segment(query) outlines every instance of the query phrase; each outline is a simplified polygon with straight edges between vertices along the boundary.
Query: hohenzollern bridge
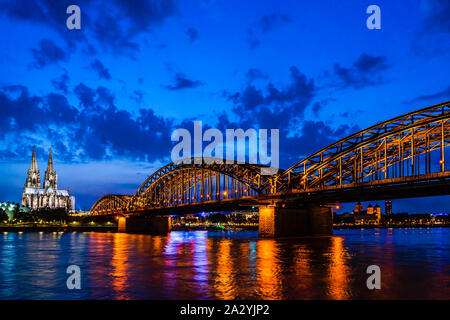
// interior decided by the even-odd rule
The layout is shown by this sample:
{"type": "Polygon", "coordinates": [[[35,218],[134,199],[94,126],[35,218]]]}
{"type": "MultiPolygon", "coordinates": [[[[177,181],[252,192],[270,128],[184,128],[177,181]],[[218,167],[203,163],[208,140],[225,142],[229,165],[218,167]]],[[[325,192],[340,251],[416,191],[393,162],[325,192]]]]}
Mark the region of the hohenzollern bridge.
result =
{"type": "Polygon", "coordinates": [[[446,163],[446,148],[450,141],[450,101],[408,113],[374,125],[342,139],[320,150],[285,170],[279,170],[276,175],[261,175],[262,166],[254,164],[228,164],[220,159],[192,159],[169,164],[159,169],[146,179],[133,195],[122,195],[110,194],[102,196],[91,208],[91,215],[114,215],[119,217],[119,230],[127,232],[168,232],[170,228],[170,215],[177,214],[232,210],[254,206],[259,208],[259,231],[261,236],[275,236],[332,233],[332,207],[338,203],[360,201],[418,197],[450,194],[450,172],[446,163]]]}

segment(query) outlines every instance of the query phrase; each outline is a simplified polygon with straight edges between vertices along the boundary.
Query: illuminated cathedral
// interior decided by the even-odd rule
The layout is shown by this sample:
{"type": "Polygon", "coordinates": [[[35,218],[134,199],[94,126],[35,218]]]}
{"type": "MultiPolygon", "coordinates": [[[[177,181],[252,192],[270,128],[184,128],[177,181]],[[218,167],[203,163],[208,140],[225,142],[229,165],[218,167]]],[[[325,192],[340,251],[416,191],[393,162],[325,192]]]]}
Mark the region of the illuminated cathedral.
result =
{"type": "Polygon", "coordinates": [[[21,205],[31,209],[50,208],[64,208],[68,210],[74,210],[75,204],[75,198],[71,196],[69,190],[58,190],[57,185],[57,175],[54,169],[51,148],[50,150],[47,169],[45,172],[43,187],[41,187],[40,173],[37,166],[35,148],[33,147],[31,166],[28,172],[24,189],[23,189],[21,205]]]}

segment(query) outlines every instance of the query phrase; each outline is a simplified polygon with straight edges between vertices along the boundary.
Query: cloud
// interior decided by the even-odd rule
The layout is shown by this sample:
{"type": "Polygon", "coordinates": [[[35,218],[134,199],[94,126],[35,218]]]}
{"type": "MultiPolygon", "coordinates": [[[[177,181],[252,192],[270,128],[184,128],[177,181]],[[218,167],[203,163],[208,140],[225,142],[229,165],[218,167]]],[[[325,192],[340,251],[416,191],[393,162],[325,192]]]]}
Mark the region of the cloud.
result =
{"type": "Polygon", "coordinates": [[[234,104],[232,111],[237,119],[237,123],[229,123],[227,115],[222,115],[221,122],[236,126],[260,128],[277,128],[288,134],[294,122],[303,117],[305,110],[312,100],[316,90],[313,79],[307,77],[295,67],[293,65],[290,69],[290,82],[284,87],[277,87],[270,81],[263,90],[257,87],[249,82],[242,91],[233,93],[224,92],[225,98],[234,104]]]}
{"type": "Polygon", "coordinates": [[[426,9],[426,15],[424,23],[424,27],[428,30],[437,32],[450,33],[450,1],[432,0],[428,0],[425,5],[426,9]]]}
{"type": "Polygon", "coordinates": [[[52,79],[51,81],[55,89],[59,90],[65,93],[66,95],[68,92],[68,85],[69,77],[67,72],[68,71],[64,69],[64,71],[59,78],[52,79]]]}
{"type": "MultiPolygon", "coordinates": [[[[233,104],[232,114],[222,113],[217,115],[218,119],[216,126],[222,131],[228,128],[241,128],[245,130],[249,128],[279,129],[281,167],[286,168],[294,164],[306,156],[335,141],[359,130],[358,125],[342,125],[335,127],[329,122],[304,119],[306,108],[311,107],[313,114],[317,115],[325,102],[314,102],[317,89],[313,79],[308,77],[294,66],[290,67],[290,80],[284,87],[276,86],[270,81],[263,89],[249,82],[252,77],[248,77],[248,83],[242,91],[232,93],[224,92],[224,97],[233,104]]],[[[377,64],[364,58],[359,60],[355,68],[366,69],[375,68],[377,64]]],[[[253,70],[249,70],[248,74],[253,74],[253,70]]]]}
{"type": "MultiPolygon", "coordinates": [[[[108,6],[108,12],[102,11],[101,16],[96,19],[93,30],[96,40],[101,44],[103,48],[108,49],[116,53],[134,52],[139,50],[139,44],[135,39],[141,34],[151,31],[152,28],[161,24],[169,17],[174,15],[177,10],[176,0],[149,0],[141,1],[113,0],[108,6]]],[[[97,5],[103,6],[103,3],[99,1],[97,5]]]]}
{"type": "Polygon", "coordinates": [[[423,20],[416,33],[415,33],[411,43],[411,50],[418,56],[429,58],[430,57],[441,55],[448,55],[450,48],[450,43],[448,39],[450,31],[450,21],[448,17],[450,16],[450,1],[430,0],[426,0],[421,7],[422,11],[423,20]]]}
{"type": "Polygon", "coordinates": [[[255,68],[250,68],[246,74],[246,77],[248,80],[250,82],[256,79],[266,79],[269,77],[260,70],[255,68]]]}
{"type": "Polygon", "coordinates": [[[290,69],[290,84],[284,88],[277,88],[270,82],[266,87],[266,92],[265,94],[259,89],[249,83],[242,92],[237,92],[233,94],[225,93],[225,96],[236,104],[239,104],[247,110],[253,109],[259,106],[269,106],[278,108],[289,104],[293,111],[298,112],[299,116],[303,111],[312,98],[315,90],[314,81],[313,79],[309,79],[295,67],[293,65],[290,69]]]}
{"type": "Polygon", "coordinates": [[[65,60],[67,59],[67,54],[50,39],[42,39],[39,44],[39,46],[36,50],[35,48],[30,49],[33,55],[35,61],[31,64],[36,68],[40,69],[50,64],[65,60]]]}
{"type": "Polygon", "coordinates": [[[280,142],[280,152],[283,156],[280,158],[285,158],[287,163],[292,165],[299,161],[304,157],[306,157],[342,138],[360,130],[360,128],[356,125],[341,125],[335,128],[323,121],[306,120],[302,122],[300,132],[293,136],[287,137],[280,142]]]}
{"type": "Polygon", "coordinates": [[[259,21],[258,24],[260,30],[265,33],[270,31],[282,25],[290,22],[290,20],[288,16],[283,14],[273,13],[274,14],[266,15],[262,16],[259,21]]]}
{"type": "Polygon", "coordinates": [[[247,41],[251,50],[259,46],[262,43],[259,39],[258,34],[260,35],[265,34],[290,22],[290,19],[286,14],[273,13],[271,14],[262,16],[258,21],[250,26],[247,30],[247,41]]]}
{"type": "MultiPolygon", "coordinates": [[[[18,85],[2,87],[0,91],[0,138],[5,138],[6,135],[13,135],[16,139],[21,139],[25,136],[29,135],[31,141],[36,134],[39,136],[48,131],[48,128],[53,125],[65,127],[73,124],[76,119],[78,113],[77,109],[70,105],[65,96],[55,93],[51,93],[42,97],[31,95],[26,87],[18,85]]],[[[16,141],[13,145],[21,145],[23,141],[16,141]]]]}
{"type": "Polygon", "coordinates": [[[365,53],[364,53],[360,55],[360,56],[354,63],[355,68],[359,73],[376,71],[374,72],[376,72],[387,69],[386,60],[388,59],[384,56],[370,56],[365,53]]]}
{"type": "Polygon", "coordinates": [[[141,104],[143,101],[144,92],[140,90],[134,90],[133,95],[132,93],[132,97],[131,95],[130,98],[137,102],[139,104],[141,104]]]}
{"type": "Polygon", "coordinates": [[[201,81],[191,80],[187,78],[183,75],[179,73],[176,73],[173,85],[164,85],[164,87],[170,90],[179,90],[191,88],[196,88],[203,85],[205,84],[201,81]]]}
{"type": "Polygon", "coordinates": [[[91,63],[91,67],[97,72],[100,77],[108,80],[112,78],[111,77],[109,70],[104,66],[100,60],[96,59],[91,63]]]}
{"type": "Polygon", "coordinates": [[[34,1],[20,0],[0,2],[0,14],[5,14],[14,19],[20,20],[43,25],[56,31],[66,41],[69,46],[74,46],[81,44],[87,48],[94,48],[87,40],[92,38],[105,49],[109,50],[115,53],[132,53],[140,49],[136,38],[143,33],[150,32],[152,28],[161,24],[169,17],[174,15],[177,10],[177,0],[144,0],[140,1],[110,0],[106,9],[102,0],[77,0],[76,4],[81,8],[82,15],[81,22],[81,30],[75,32],[66,28],[65,23],[67,18],[66,9],[74,1],[66,0],[38,0],[34,1]]]}
{"type": "Polygon", "coordinates": [[[444,100],[448,100],[450,97],[450,86],[448,86],[448,87],[440,91],[430,94],[429,94],[418,96],[411,100],[404,103],[411,103],[425,101],[436,100],[434,101],[444,100]]]}
{"type": "Polygon", "coordinates": [[[351,67],[344,67],[337,63],[334,65],[332,73],[327,72],[325,76],[332,79],[331,85],[335,87],[360,89],[367,86],[371,86],[381,84],[383,80],[380,73],[388,68],[386,56],[372,56],[362,53],[351,67]]]}
{"type": "Polygon", "coordinates": [[[173,120],[156,115],[152,109],[140,109],[134,114],[118,108],[114,103],[114,96],[108,89],[101,87],[94,89],[80,83],[74,90],[80,102],[79,109],[71,105],[63,94],[51,93],[44,96],[31,95],[26,86],[12,86],[2,87],[0,91],[0,137],[3,141],[3,146],[8,146],[7,150],[0,150],[1,157],[16,158],[22,159],[25,153],[21,153],[24,147],[29,148],[34,144],[39,145],[47,141],[54,146],[59,158],[69,161],[77,161],[109,159],[115,157],[134,160],[153,161],[169,157],[172,144],[170,137],[173,126],[173,120]]]}
{"type": "Polygon", "coordinates": [[[198,33],[197,29],[193,28],[189,28],[186,32],[187,37],[188,35],[189,40],[192,44],[194,42],[198,39],[198,33]]]}
{"type": "Polygon", "coordinates": [[[85,107],[89,107],[94,106],[94,101],[95,93],[93,90],[82,83],[81,83],[75,87],[74,91],[78,98],[81,105],[85,107]]]}

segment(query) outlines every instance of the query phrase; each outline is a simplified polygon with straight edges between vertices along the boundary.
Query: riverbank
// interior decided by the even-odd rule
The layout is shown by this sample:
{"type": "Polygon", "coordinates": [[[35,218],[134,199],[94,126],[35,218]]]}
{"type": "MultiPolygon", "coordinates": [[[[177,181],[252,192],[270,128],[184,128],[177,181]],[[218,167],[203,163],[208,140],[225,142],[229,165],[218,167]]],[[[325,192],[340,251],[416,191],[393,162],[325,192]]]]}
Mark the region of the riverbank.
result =
{"type": "Polygon", "coordinates": [[[101,233],[108,232],[117,232],[117,226],[45,226],[41,225],[37,226],[26,226],[4,225],[0,225],[0,232],[103,232],[101,233]]]}
{"type": "Polygon", "coordinates": [[[450,227],[450,224],[429,225],[427,224],[417,224],[415,225],[371,225],[345,226],[335,225],[334,224],[333,229],[337,230],[338,229],[389,229],[410,228],[445,228],[450,227]]]}
{"type": "MultiPolygon", "coordinates": [[[[117,226],[42,226],[44,225],[36,226],[26,226],[4,225],[0,225],[0,232],[79,232],[97,232],[101,233],[110,232],[117,232],[117,226]]],[[[230,227],[231,226],[223,227],[199,226],[173,226],[171,231],[230,231],[234,232],[245,231],[258,231],[258,226],[230,227]]],[[[333,230],[354,229],[388,229],[411,228],[446,228],[450,227],[450,224],[434,225],[424,225],[374,225],[352,226],[334,226],[333,230]]]]}
{"type": "Polygon", "coordinates": [[[258,226],[211,226],[201,225],[193,226],[179,225],[175,225],[170,228],[174,231],[195,231],[199,230],[204,231],[253,231],[258,230],[258,226]]]}

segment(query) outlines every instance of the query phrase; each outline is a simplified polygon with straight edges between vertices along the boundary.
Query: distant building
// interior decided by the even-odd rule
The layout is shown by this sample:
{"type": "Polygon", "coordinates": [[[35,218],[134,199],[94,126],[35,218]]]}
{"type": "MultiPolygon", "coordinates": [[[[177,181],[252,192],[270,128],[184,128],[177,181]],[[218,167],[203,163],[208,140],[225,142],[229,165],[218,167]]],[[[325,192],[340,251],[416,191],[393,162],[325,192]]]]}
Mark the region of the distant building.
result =
{"type": "Polygon", "coordinates": [[[57,185],[57,175],[54,169],[51,148],[50,151],[47,170],[45,172],[43,188],[41,188],[40,173],[37,166],[35,148],[33,148],[32,160],[30,169],[28,171],[26,182],[23,191],[21,205],[32,209],[49,208],[64,208],[68,210],[75,210],[75,198],[71,196],[69,190],[58,190],[57,185]]]}
{"type": "Polygon", "coordinates": [[[363,205],[359,202],[355,205],[353,213],[356,214],[362,214],[364,210],[364,209],[363,205]]]}
{"type": "Polygon", "coordinates": [[[386,200],[385,203],[385,215],[391,215],[392,213],[392,201],[390,200],[386,200]]]}
{"type": "Polygon", "coordinates": [[[356,224],[377,224],[380,222],[381,218],[381,209],[379,205],[375,205],[375,207],[374,207],[370,204],[368,205],[366,210],[362,210],[364,209],[363,205],[359,202],[355,205],[355,208],[353,212],[354,220],[356,224]]]}
{"type": "Polygon", "coordinates": [[[376,205],[375,205],[374,209],[374,213],[376,216],[379,222],[380,219],[381,221],[381,208],[378,204],[376,205]]]}
{"type": "Polygon", "coordinates": [[[379,223],[380,220],[378,219],[377,215],[373,214],[360,214],[362,215],[357,215],[354,217],[356,225],[357,224],[375,224],[379,223]]]}

